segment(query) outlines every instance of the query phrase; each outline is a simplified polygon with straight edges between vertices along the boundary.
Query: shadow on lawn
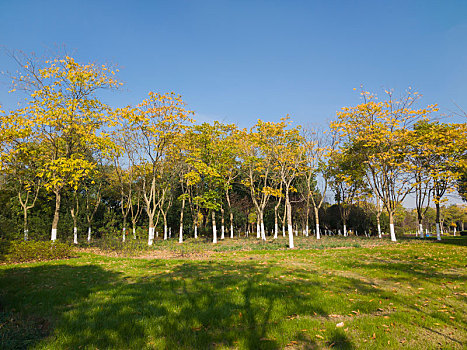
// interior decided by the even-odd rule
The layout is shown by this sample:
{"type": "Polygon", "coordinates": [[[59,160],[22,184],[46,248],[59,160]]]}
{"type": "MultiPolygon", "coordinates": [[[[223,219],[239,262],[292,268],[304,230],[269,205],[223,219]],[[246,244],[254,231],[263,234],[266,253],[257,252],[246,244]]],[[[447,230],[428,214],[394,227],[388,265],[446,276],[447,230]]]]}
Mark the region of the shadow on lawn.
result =
{"type": "Polygon", "coordinates": [[[459,246],[467,246],[467,236],[459,236],[451,237],[453,236],[449,237],[443,237],[441,241],[436,241],[434,238],[434,241],[438,244],[454,245],[459,246]]]}
{"type": "Polygon", "coordinates": [[[0,271],[0,349],[23,349],[32,347],[42,339],[51,333],[54,321],[59,320],[65,312],[81,302],[91,294],[107,287],[108,283],[116,280],[118,274],[104,270],[98,266],[90,265],[78,267],[58,264],[32,267],[14,267],[0,271]]]}
{"type": "MultiPolygon", "coordinates": [[[[7,288],[4,305],[23,303],[25,313],[42,315],[51,319],[55,327],[55,338],[49,338],[44,345],[56,348],[115,348],[138,349],[146,348],[169,349],[203,349],[221,347],[256,349],[278,349],[282,346],[276,338],[283,334],[300,342],[300,348],[311,349],[318,346],[313,339],[301,332],[296,315],[327,315],[313,295],[306,297],[302,294],[303,282],[271,279],[267,267],[241,263],[232,266],[221,262],[210,262],[188,263],[172,266],[165,271],[165,261],[153,261],[146,264],[147,271],[154,271],[153,275],[134,278],[123,278],[119,273],[109,272],[95,265],[77,267],[62,265],[6,269],[1,276],[0,284],[23,285],[25,289],[14,295],[10,295],[7,288]],[[290,315],[288,320],[284,320],[285,315],[290,315]]],[[[352,349],[353,345],[343,332],[336,332],[332,338],[333,348],[352,349]]],[[[318,291],[325,287],[321,283],[308,281],[307,291],[318,291]]]]}

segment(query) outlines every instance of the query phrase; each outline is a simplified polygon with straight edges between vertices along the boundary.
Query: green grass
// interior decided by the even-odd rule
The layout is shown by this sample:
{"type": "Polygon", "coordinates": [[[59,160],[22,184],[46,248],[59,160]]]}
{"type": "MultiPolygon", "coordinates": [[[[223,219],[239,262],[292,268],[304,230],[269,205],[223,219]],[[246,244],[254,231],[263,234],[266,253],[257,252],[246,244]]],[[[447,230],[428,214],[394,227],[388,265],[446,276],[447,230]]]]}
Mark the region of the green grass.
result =
{"type": "Polygon", "coordinates": [[[217,246],[205,243],[188,242],[183,248],[172,242],[157,242],[151,251],[187,249],[186,254],[177,259],[147,259],[99,255],[84,251],[75,259],[0,266],[0,348],[69,349],[283,349],[312,349],[316,348],[365,349],[460,349],[465,348],[466,336],[467,295],[466,290],[467,237],[446,238],[441,244],[433,241],[404,240],[396,244],[363,238],[350,239],[326,237],[319,243],[313,238],[297,240],[297,246],[311,249],[285,250],[285,239],[274,243],[257,244],[254,239],[226,241],[217,246]],[[190,259],[190,254],[204,247],[210,254],[190,259]]]}

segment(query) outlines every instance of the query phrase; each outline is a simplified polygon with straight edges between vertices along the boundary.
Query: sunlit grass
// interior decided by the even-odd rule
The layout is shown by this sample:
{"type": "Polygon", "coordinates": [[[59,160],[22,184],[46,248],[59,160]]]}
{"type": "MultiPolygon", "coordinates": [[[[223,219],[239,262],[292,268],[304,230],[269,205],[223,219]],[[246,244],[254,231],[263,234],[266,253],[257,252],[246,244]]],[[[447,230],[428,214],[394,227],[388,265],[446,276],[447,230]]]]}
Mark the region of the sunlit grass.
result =
{"type": "MultiPolygon", "coordinates": [[[[334,240],[323,240],[322,247],[306,250],[245,249],[241,251],[228,249],[212,253],[196,260],[188,259],[137,259],[126,257],[112,257],[86,253],[75,259],[0,267],[1,348],[69,349],[73,348],[152,349],[236,349],[329,348],[398,349],[403,346],[413,349],[463,348],[466,340],[466,238],[450,238],[441,243],[408,241],[397,244],[369,244],[363,239],[355,239],[344,249],[329,247],[334,240]]],[[[227,242],[224,247],[235,246],[239,242],[227,242]]]]}

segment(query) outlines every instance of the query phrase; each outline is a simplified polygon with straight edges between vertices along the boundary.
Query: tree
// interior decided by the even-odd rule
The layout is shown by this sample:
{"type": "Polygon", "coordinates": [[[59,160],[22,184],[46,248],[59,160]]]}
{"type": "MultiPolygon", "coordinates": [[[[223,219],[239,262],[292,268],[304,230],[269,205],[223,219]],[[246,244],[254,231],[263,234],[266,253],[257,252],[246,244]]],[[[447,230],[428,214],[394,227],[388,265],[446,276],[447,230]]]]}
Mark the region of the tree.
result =
{"type": "Polygon", "coordinates": [[[271,184],[271,177],[274,170],[274,159],[271,151],[273,144],[273,139],[270,135],[277,133],[277,129],[283,128],[283,123],[264,122],[260,120],[248,132],[245,130],[241,131],[241,138],[239,154],[242,161],[243,171],[245,177],[242,182],[250,191],[252,201],[256,210],[257,218],[257,237],[266,240],[264,225],[264,211],[269,199],[271,195],[277,195],[277,190],[271,184]]]}
{"type": "Polygon", "coordinates": [[[461,175],[459,171],[463,166],[463,162],[466,152],[465,139],[467,135],[465,125],[461,125],[433,122],[430,123],[425,121],[417,125],[414,131],[414,136],[417,146],[416,150],[418,157],[422,159],[421,163],[416,169],[421,175],[418,176],[417,186],[429,186],[429,190],[433,195],[433,199],[436,209],[436,236],[439,241],[441,238],[441,205],[445,193],[453,190],[457,181],[461,175]]]}
{"type": "Polygon", "coordinates": [[[412,134],[411,141],[409,145],[411,149],[411,153],[412,173],[413,171],[415,186],[414,184],[415,199],[417,215],[419,236],[420,238],[424,238],[423,224],[423,220],[429,207],[433,189],[428,172],[427,165],[434,160],[430,159],[432,155],[427,152],[427,134],[430,125],[428,121],[423,120],[415,123],[412,134]]]}
{"type": "Polygon", "coordinates": [[[434,104],[422,109],[413,109],[414,102],[419,98],[416,92],[412,93],[409,88],[406,95],[398,99],[394,99],[392,91],[386,91],[386,101],[378,101],[376,96],[365,91],[361,93],[363,103],[354,107],[345,107],[338,114],[338,118],[336,122],[331,123],[331,128],[340,134],[345,140],[345,152],[359,154],[366,168],[365,177],[372,190],[381,200],[389,215],[391,240],[396,241],[394,226],[394,215],[396,208],[412,190],[413,186],[408,146],[409,142],[409,127],[419,120],[427,118],[429,114],[437,110],[434,104]]]}
{"type": "Polygon", "coordinates": [[[328,187],[329,174],[328,169],[327,160],[333,147],[333,141],[328,138],[326,134],[313,130],[304,129],[303,134],[305,166],[302,175],[304,179],[305,186],[304,193],[305,194],[307,226],[306,230],[308,231],[308,220],[311,202],[313,209],[316,234],[316,238],[320,240],[320,232],[319,211],[323,204],[328,187]],[[321,183],[321,190],[318,185],[318,179],[321,183]]]}
{"type": "MultiPolygon", "coordinates": [[[[336,201],[337,202],[343,226],[343,235],[347,237],[347,223],[351,208],[356,201],[370,194],[369,191],[364,180],[364,168],[358,157],[354,157],[354,155],[344,152],[334,151],[329,158],[329,170],[330,186],[334,189],[336,201]]],[[[377,213],[377,218],[379,221],[379,216],[377,213]]]]}
{"type": "MultiPolygon", "coordinates": [[[[217,243],[216,211],[223,211],[223,200],[224,194],[229,187],[233,177],[234,157],[233,146],[229,145],[229,141],[232,134],[232,126],[223,124],[215,121],[212,125],[205,123],[194,126],[188,130],[185,138],[189,143],[186,161],[190,166],[190,170],[185,176],[189,184],[192,188],[198,185],[198,190],[192,202],[198,207],[211,212],[212,227],[213,233],[213,243],[217,243]]],[[[222,224],[221,231],[223,239],[224,228],[222,215],[222,224]]],[[[195,211],[195,221],[198,222],[198,211],[195,211]]]]}
{"type": "Polygon", "coordinates": [[[38,64],[33,58],[17,59],[24,72],[13,79],[14,88],[28,92],[27,105],[15,111],[17,122],[22,125],[28,125],[30,134],[43,148],[42,156],[46,159],[40,173],[46,189],[52,191],[55,195],[55,210],[52,224],[51,239],[56,240],[62,189],[67,185],[76,191],[83,178],[87,176],[94,167],[93,162],[85,157],[85,149],[94,148],[105,150],[114,146],[106,133],[101,130],[104,126],[112,123],[109,107],[100,101],[97,96],[97,90],[119,87],[120,83],[112,76],[116,73],[104,65],[100,66],[93,64],[80,64],[69,56],[59,59],[55,59],[38,64]]]}
{"type": "Polygon", "coordinates": [[[163,94],[150,92],[149,97],[138,105],[135,109],[129,107],[119,110],[122,129],[128,133],[129,141],[134,144],[133,149],[137,151],[136,159],[139,169],[143,197],[149,221],[148,244],[152,245],[154,238],[155,228],[154,219],[156,212],[160,213],[163,202],[166,198],[164,194],[158,196],[157,180],[162,178],[163,163],[168,147],[177,135],[183,131],[186,123],[191,121],[190,116],[192,112],[186,110],[182,97],[172,92],[163,94]]]}
{"type": "Polygon", "coordinates": [[[4,154],[2,158],[3,169],[9,183],[13,183],[20,204],[23,212],[23,226],[24,240],[28,240],[29,235],[28,218],[28,211],[34,207],[41,187],[41,180],[38,175],[42,164],[41,149],[39,144],[31,140],[27,136],[21,137],[17,134],[13,142],[9,147],[9,152],[4,154]]]}
{"type": "MultiPolygon", "coordinates": [[[[269,124],[269,136],[272,140],[271,145],[272,156],[275,164],[275,170],[279,175],[281,185],[279,193],[274,194],[280,198],[283,189],[285,196],[285,205],[287,212],[287,220],[289,243],[289,248],[294,248],[292,225],[292,209],[290,197],[290,193],[297,190],[291,185],[304,166],[304,149],[299,127],[291,129],[287,129],[288,124],[287,119],[283,119],[280,123],[273,124],[269,124]]],[[[275,235],[277,235],[277,220],[276,222],[275,235]]]]}

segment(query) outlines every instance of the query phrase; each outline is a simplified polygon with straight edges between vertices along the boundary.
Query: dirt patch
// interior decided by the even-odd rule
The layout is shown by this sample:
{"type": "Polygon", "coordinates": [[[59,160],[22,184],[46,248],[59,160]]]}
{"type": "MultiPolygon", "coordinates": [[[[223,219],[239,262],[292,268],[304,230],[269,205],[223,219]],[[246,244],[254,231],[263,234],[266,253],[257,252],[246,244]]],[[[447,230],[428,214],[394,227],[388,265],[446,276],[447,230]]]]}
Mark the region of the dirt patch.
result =
{"type": "Polygon", "coordinates": [[[90,253],[102,256],[124,258],[147,259],[147,260],[158,259],[177,259],[198,260],[202,260],[207,259],[216,253],[211,251],[197,252],[176,252],[164,250],[160,250],[137,252],[132,251],[132,252],[104,250],[97,248],[75,248],[76,252],[90,253]]]}

